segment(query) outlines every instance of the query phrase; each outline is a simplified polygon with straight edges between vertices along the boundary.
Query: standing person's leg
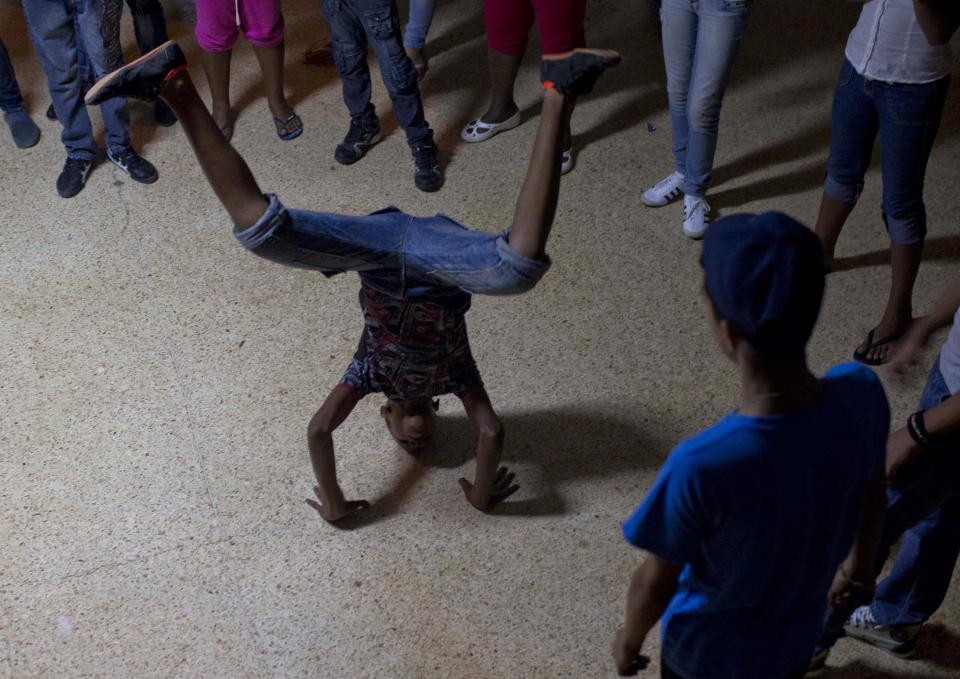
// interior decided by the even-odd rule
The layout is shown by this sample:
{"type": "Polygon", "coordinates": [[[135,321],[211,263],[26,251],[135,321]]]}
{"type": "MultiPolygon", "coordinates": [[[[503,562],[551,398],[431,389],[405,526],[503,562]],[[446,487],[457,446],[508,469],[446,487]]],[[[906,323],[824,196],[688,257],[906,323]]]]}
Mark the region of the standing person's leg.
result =
{"type": "MultiPolygon", "coordinates": [[[[104,123],[108,159],[139,183],[154,183],[158,178],[158,173],[155,167],[141,156],[132,148],[130,122],[126,101],[119,98],[103,102],[100,108],[104,123]]],[[[115,36],[105,37],[102,20],[104,3],[116,2],[119,0],[77,0],[77,18],[80,31],[78,39],[82,44],[97,77],[103,77],[122,65],[122,61],[111,63],[110,42],[115,39],[119,43],[119,24],[115,36]]]]}
{"type": "Polygon", "coordinates": [[[27,148],[36,144],[40,137],[40,131],[24,108],[24,104],[10,57],[2,40],[0,40],[0,108],[3,112],[5,121],[9,128],[15,144],[19,148],[27,148]]]}
{"type": "Polygon", "coordinates": [[[426,120],[415,69],[411,60],[407,57],[402,44],[396,0],[365,0],[362,4],[364,26],[379,63],[382,77],[392,102],[397,121],[404,130],[415,161],[415,185],[423,191],[435,191],[441,187],[443,180],[439,165],[437,148],[434,142],[433,132],[426,120]]]}
{"type": "Polygon", "coordinates": [[[650,207],[662,207],[681,197],[687,172],[687,154],[689,138],[687,107],[697,34],[698,19],[690,0],[663,0],[660,10],[662,47],[667,81],[667,89],[671,127],[672,148],[675,164],[674,171],[645,191],[642,197],[643,202],[650,207]]]}
{"type": "Polygon", "coordinates": [[[497,133],[514,128],[520,123],[520,112],[514,100],[514,86],[526,47],[529,31],[533,27],[535,16],[531,0],[484,0],[483,5],[487,44],[487,59],[490,93],[490,100],[487,110],[477,119],[469,121],[461,131],[463,141],[474,142],[485,141],[497,133]]]}
{"type": "Polygon", "coordinates": [[[912,293],[921,262],[923,245],[926,233],[926,213],[923,197],[926,166],[939,128],[950,79],[946,77],[937,82],[920,85],[875,83],[876,92],[875,99],[879,115],[879,129],[883,186],[883,216],[891,242],[891,288],[883,316],[868,338],[857,349],[856,358],[874,365],[885,362],[895,343],[912,320],[912,293]]]}
{"type": "Polygon", "coordinates": [[[748,0],[700,0],[697,11],[698,19],[696,39],[687,103],[688,135],[684,189],[685,217],[682,231],[691,238],[700,238],[706,230],[710,208],[704,197],[709,186],[718,138],[720,111],[738,49],[746,29],[749,5],[748,0]]]}
{"type": "MultiPolygon", "coordinates": [[[[586,0],[531,0],[534,7],[543,54],[559,54],[568,52],[585,46],[584,28],[586,8],[586,0]]],[[[572,134],[569,119],[564,134],[563,152],[561,158],[561,174],[565,174],[573,169],[572,134]]]]}
{"type": "Polygon", "coordinates": [[[266,96],[278,136],[284,140],[291,140],[299,136],[303,130],[303,123],[287,102],[284,92],[284,24],[280,0],[240,0],[239,6],[242,27],[246,38],[252,44],[261,68],[266,96]]]}
{"type": "Polygon", "coordinates": [[[342,164],[351,164],[361,159],[368,149],[381,139],[379,120],[371,100],[372,86],[367,57],[368,44],[362,16],[356,12],[349,0],[320,0],[320,5],[331,39],[333,56],[342,84],[343,101],[351,115],[350,127],[344,139],[336,148],[334,156],[336,161],[342,164]]]}
{"type": "Polygon", "coordinates": [[[429,59],[424,49],[427,37],[435,12],[438,0],[409,0],[409,19],[403,35],[403,44],[406,53],[413,63],[418,75],[418,79],[423,80],[429,68],[429,59]]]}
{"type": "Polygon", "coordinates": [[[828,271],[832,268],[836,244],[845,223],[856,205],[863,187],[865,174],[868,169],[879,127],[879,118],[876,106],[871,95],[873,84],[868,84],[845,57],[837,79],[832,107],[830,149],[828,159],[821,203],[815,229],[823,247],[825,262],[828,271]]]}
{"type": "Polygon", "coordinates": [[[164,9],[159,0],[125,0],[132,16],[135,36],[139,51],[143,55],[168,41],[168,37],[164,9]]]}
{"type": "Polygon", "coordinates": [[[233,113],[230,107],[230,69],[232,48],[239,34],[236,22],[236,9],[233,0],[196,0],[196,38],[202,50],[201,61],[211,94],[211,114],[225,138],[229,141],[233,133],[233,113]]]}
{"type": "MultiPolygon", "coordinates": [[[[139,50],[142,55],[167,42],[168,38],[164,10],[159,0],[126,0],[132,16],[135,35],[139,50]]],[[[162,126],[172,126],[176,121],[176,116],[172,111],[161,99],[155,103],[154,112],[155,121],[162,126]]]]}
{"type": "Polygon", "coordinates": [[[90,120],[83,102],[83,84],[80,79],[77,57],[78,36],[75,28],[73,0],[61,0],[57,2],[47,2],[43,0],[24,0],[23,8],[29,34],[47,77],[49,90],[57,116],[63,128],[61,138],[67,154],[67,160],[57,180],[57,191],[63,197],[72,197],[81,191],[97,151],[90,120]]]}

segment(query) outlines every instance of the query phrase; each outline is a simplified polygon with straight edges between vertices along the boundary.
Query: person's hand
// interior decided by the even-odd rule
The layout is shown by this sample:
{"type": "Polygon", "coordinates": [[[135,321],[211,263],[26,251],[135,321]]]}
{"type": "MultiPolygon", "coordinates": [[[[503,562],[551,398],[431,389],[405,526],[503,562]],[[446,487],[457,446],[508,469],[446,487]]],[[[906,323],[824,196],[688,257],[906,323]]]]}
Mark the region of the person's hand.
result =
{"type": "Polygon", "coordinates": [[[888,439],[886,458],[886,475],[888,484],[896,482],[898,473],[906,465],[922,453],[922,449],[910,435],[906,426],[894,432],[888,439]]]}
{"type": "Polygon", "coordinates": [[[638,644],[630,639],[625,627],[621,626],[618,630],[613,641],[611,651],[616,664],[618,675],[623,676],[634,676],[649,665],[650,659],[640,653],[642,642],[638,644]]]}
{"type": "Polygon", "coordinates": [[[315,486],[313,490],[319,501],[309,498],[304,501],[319,513],[322,518],[331,523],[338,521],[359,511],[370,507],[370,503],[366,500],[350,501],[345,500],[342,495],[338,493],[339,497],[335,498],[324,498],[319,487],[315,486]]]}
{"type": "MultiPolygon", "coordinates": [[[[865,577],[863,581],[854,580],[848,573],[849,563],[844,563],[837,571],[828,596],[831,607],[838,610],[851,611],[860,606],[867,605],[873,601],[875,593],[875,585],[865,577]]],[[[857,572],[852,567],[849,572],[857,572]]]]}
{"type": "Polygon", "coordinates": [[[914,363],[919,352],[925,345],[929,336],[921,319],[914,319],[901,339],[896,342],[885,367],[891,375],[901,375],[908,367],[914,363]]]}
{"type": "Polygon", "coordinates": [[[515,477],[514,473],[510,472],[506,466],[501,466],[498,470],[489,494],[485,496],[474,485],[464,478],[459,479],[460,486],[470,504],[481,511],[488,511],[512,495],[518,490],[519,486],[512,483],[515,477]]]}

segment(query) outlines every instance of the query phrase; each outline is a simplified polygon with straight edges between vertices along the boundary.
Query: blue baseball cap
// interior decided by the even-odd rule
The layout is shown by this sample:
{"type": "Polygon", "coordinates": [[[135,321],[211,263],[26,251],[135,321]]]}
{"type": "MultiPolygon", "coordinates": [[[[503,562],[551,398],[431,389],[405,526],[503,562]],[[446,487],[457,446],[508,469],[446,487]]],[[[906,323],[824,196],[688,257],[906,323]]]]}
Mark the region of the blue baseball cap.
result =
{"type": "Polygon", "coordinates": [[[760,214],[739,214],[720,219],[707,229],[703,242],[701,264],[705,274],[705,287],[718,318],[726,320],[757,350],[769,355],[790,356],[802,354],[818,318],[824,290],[825,274],[821,245],[815,234],[795,219],[777,211],[760,214]]]}

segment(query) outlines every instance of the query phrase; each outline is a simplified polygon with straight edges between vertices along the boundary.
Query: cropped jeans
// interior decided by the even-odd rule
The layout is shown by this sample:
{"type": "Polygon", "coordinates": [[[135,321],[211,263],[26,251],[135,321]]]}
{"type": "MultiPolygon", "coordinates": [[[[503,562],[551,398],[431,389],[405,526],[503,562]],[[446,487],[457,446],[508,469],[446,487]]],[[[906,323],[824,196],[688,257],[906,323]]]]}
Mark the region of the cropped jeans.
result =
{"type": "Polygon", "coordinates": [[[285,209],[275,195],[270,195],[268,208],[256,224],[242,230],[235,228],[234,234],[241,244],[258,256],[289,266],[317,270],[328,276],[350,271],[357,271],[371,287],[394,297],[409,298],[433,294],[440,288],[459,288],[470,293],[497,295],[520,294],[533,288],[551,265],[548,257],[536,261],[524,256],[510,246],[505,235],[472,230],[445,216],[414,217],[392,207],[364,216],[349,216],[340,214],[285,209]]]}
{"type": "Polygon", "coordinates": [[[923,194],[926,165],[939,128],[951,76],[930,83],[918,84],[889,83],[865,79],[845,58],[838,77],[833,104],[831,140],[824,193],[844,203],[855,203],[861,193],[877,135],[880,140],[881,171],[883,186],[882,211],[891,242],[900,245],[921,244],[926,234],[926,213],[923,194]]]}
{"type": "Polygon", "coordinates": [[[684,193],[692,197],[703,197],[709,186],[717,144],[720,113],[723,98],[738,49],[745,32],[751,0],[663,0],[661,8],[662,38],[676,170],[685,176],[684,193]]]}

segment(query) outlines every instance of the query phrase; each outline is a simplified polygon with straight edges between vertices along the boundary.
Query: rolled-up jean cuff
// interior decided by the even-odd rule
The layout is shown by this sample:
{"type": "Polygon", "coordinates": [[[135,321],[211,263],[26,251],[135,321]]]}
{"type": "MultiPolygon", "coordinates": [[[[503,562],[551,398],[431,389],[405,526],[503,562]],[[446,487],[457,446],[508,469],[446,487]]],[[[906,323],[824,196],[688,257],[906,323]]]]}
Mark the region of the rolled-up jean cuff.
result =
{"type": "Polygon", "coordinates": [[[884,212],[883,217],[891,243],[898,245],[915,245],[923,242],[927,232],[925,216],[921,214],[903,218],[899,218],[891,217],[884,212]]]}
{"type": "Polygon", "coordinates": [[[509,230],[505,230],[499,234],[496,240],[496,246],[499,254],[504,261],[508,263],[511,267],[525,283],[522,287],[527,290],[532,289],[545,274],[550,267],[552,263],[548,255],[544,254],[542,259],[531,259],[521,254],[508,243],[509,230]]]}
{"type": "Polygon", "coordinates": [[[285,222],[289,219],[288,213],[275,194],[265,194],[264,196],[268,201],[268,205],[265,211],[254,225],[244,229],[234,226],[234,234],[238,241],[247,249],[254,250],[263,244],[285,222]]]}
{"type": "Polygon", "coordinates": [[[856,203],[863,189],[863,184],[850,185],[842,184],[834,178],[828,172],[825,178],[823,187],[824,193],[837,200],[844,203],[856,203]]]}

